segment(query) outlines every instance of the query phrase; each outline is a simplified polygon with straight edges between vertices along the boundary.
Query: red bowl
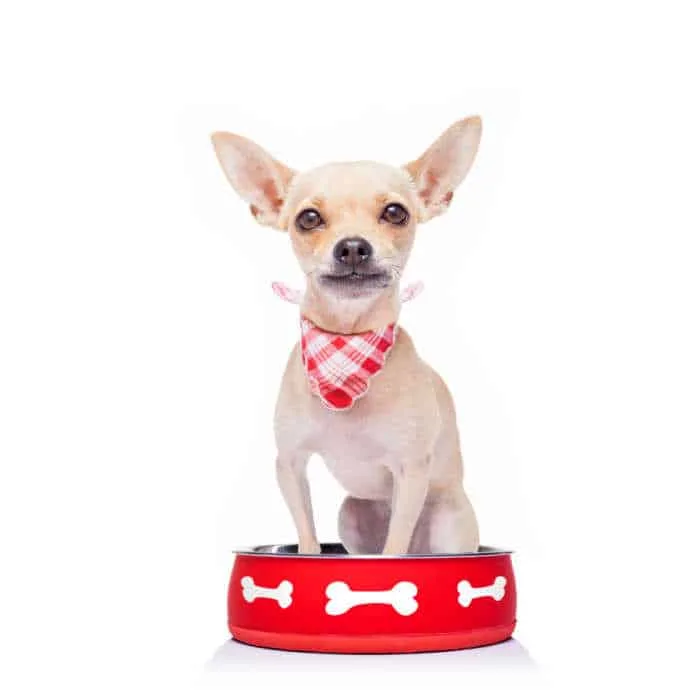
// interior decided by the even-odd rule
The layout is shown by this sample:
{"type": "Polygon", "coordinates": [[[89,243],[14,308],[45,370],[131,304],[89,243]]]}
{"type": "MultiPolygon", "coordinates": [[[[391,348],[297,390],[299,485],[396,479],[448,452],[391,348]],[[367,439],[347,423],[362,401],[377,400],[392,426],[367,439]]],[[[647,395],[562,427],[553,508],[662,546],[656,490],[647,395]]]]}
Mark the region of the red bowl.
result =
{"type": "Polygon", "coordinates": [[[493,644],[510,638],[516,625],[516,590],[510,552],[482,546],[477,553],[388,557],[380,555],[348,555],[340,544],[323,544],[321,555],[299,555],[296,545],[262,546],[237,551],[228,593],[228,625],[233,638],[244,643],[286,650],[345,653],[385,653],[451,650],[493,644]]]}

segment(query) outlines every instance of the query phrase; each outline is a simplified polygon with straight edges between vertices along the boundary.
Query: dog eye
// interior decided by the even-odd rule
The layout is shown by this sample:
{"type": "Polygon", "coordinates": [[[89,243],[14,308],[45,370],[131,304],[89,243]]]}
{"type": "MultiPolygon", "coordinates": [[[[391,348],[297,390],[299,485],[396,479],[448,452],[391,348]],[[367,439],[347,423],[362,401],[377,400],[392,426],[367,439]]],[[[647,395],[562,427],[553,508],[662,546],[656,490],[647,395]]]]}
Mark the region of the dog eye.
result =
{"type": "Polygon", "coordinates": [[[382,219],[394,225],[403,225],[408,221],[409,215],[408,211],[401,204],[395,203],[390,203],[383,210],[381,218],[382,219]]]}
{"type": "Polygon", "coordinates": [[[296,218],[295,222],[298,229],[304,231],[309,231],[319,227],[324,223],[323,219],[317,210],[308,208],[300,212],[296,218]]]}

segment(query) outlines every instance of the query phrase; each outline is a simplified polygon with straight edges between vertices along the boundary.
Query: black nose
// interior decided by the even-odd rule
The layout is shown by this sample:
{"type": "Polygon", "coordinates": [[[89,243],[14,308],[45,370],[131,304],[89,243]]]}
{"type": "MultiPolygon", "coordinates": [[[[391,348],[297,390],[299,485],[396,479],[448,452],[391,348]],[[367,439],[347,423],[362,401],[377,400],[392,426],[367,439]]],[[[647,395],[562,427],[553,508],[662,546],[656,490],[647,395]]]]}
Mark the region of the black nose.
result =
{"type": "Polygon", "coordinates": [[[368,260],[372,256],[373,250],[371,244],[365,239],[358,236],[353,238],[346,238],[342,239],[335,245],[333,253],[334,257],[339,263],[353,267],[368,260]]]}

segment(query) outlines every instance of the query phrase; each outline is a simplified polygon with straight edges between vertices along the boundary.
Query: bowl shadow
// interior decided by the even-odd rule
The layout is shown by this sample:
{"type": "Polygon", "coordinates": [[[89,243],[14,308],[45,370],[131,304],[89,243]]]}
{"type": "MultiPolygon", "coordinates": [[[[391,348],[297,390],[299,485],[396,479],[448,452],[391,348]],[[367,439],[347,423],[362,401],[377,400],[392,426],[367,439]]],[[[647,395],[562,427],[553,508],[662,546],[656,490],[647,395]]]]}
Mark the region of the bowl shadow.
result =
{"type": "Polygon", "coordinates": [[[464,672],[489,670],[535,671],[537,666],[523,645],[512,637],[507,641],[492,645],[464,650],[402,654],[336,654],[289,651],[261,648],[241,643],[231,639],[220,646],[206,665],[204,670],[215,673],[221,672],[294,671],[330,670],[337,671],[355,671],[359,669],[375,671],[415,671],[422,672],[432,670],[457,671],[464,672]]]}

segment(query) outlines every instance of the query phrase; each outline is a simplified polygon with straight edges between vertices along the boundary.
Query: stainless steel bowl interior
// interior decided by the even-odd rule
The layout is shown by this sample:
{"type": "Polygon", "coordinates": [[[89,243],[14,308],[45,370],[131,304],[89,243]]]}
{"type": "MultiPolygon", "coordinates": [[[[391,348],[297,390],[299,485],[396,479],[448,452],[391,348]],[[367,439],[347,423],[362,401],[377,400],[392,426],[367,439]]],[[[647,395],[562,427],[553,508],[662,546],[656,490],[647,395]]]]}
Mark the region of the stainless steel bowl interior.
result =
{"type": "Polygon", "coordinates": [[[466,558],[492,556],[507,554],[511,554],[511,550],[485,546],[481,546],[477,552],[440,554],[418,554],[390,556],[379,554],[369,554],[353,555],[348,553],[341,543],[321,543],[321,554],[299,554],[297,544],[271,545],[263,545],[251,547],[242,547],[234,550],[235,554],[268,556],[273,555],[283,557],[308,558],[329,558],[327,557],[350,559],[380,559],[397,558],[401,559],[448,558],[466,558]]]}

